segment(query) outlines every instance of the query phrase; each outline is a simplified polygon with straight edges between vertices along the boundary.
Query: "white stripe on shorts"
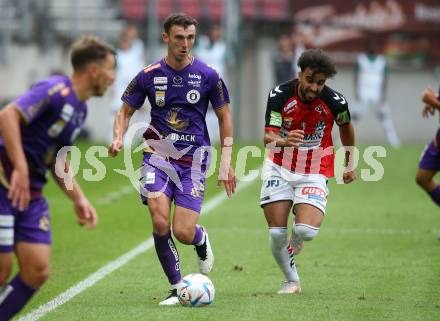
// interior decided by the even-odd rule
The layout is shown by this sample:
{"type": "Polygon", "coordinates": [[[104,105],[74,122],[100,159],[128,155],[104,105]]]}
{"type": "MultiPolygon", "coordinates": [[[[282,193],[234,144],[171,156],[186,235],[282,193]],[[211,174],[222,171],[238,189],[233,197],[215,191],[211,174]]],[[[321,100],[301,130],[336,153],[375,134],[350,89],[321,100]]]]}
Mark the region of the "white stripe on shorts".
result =
{"type": "Polygon", "coordinates": [[[0,227],[13,227],[14,225],[14,216],[10,215],[0,214],[0,227]]]}
{"type": "Polygon", "coordinates": [[[0,246],[9,246],[13,245],[14,241],[14,230],[11,228],[6,229],[2,228],[0,228],[0,246]]]}

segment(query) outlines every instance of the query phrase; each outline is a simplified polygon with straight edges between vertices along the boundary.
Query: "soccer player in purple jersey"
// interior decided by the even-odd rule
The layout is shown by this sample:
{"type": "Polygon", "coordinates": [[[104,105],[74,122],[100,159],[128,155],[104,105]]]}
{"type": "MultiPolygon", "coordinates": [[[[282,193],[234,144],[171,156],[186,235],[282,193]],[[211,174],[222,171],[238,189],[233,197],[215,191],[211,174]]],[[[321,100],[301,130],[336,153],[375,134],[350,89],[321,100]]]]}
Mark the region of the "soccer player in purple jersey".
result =
{"type": "Polygon", "coordinates": [[[143,203],[148,206],[152,220],[155,247],[159,260],[171,286],[170,295],[159,305],[175,305],[179,303],[176,290],[181,279],[179,256],[173,240],[172,233],[181,243],[195,246],[200,272],[206,274],[211,271],[213,264],[213,255],[207,233],[205,228],[197,224],[204,196],[205,182],[205,172],[208,166],[210,142],[205,118],[210,101],[218,118],[222,145],[222,164],[220,170],[219,183],[223,183],[228,197],[234,193],[236,184],[235,176],[230,164],[230,157],[223,157],[232,143],[232,120],[229,108],[229,98],[226,86],[215,70],[190,54],[196,37],[197,20],[185,14],[172,14],[165,20],[162,38],[167,46],[167,56],[139,72],[129,85],[122,97],[123,104],[115,119],[113,143],[109,146],[109,153],[114,156],[122,149],[123,136],[133,113],[142,106],[146,97],[151,105],[151,124],[144,134],[146,141],[141,180],[141,191],[143,203]],[[176,204],[171,230],[170,216],[172,202],[176,204]]]}
{"type": "MultiPolygon", "coordinates": [[[[419,164],[419,168],[416,177],[417,184],[429,194],[433,202],[439,206],[440,206],[440,185],[434,179],[435,174],[440,171],[440,127],[431,143],[428,144],[422,154],[419,164]]],[[[423,117],[427,118],[434,115],[436,110],[440,111],[440,87],[437,95],[432,89],[428,88],[423,91],[422,100],[425,105],[422,112],[423,117]]]]}
{"type": "MultiPolygon", "coordinates": [[[[85,196],[77,182],[73,180],[72,188],[68,188],[62,179],[55,174],[55,165],[60,166],[60,162],[55,162],[55,156],[60,148],[72,144],[84,123],[87,112],[86,100],[94,96],[103,96],[107,89],[114,82],[115,52],[111,47],[94,37],[84,37],[72,45],[71,60],[73,71],[71,76],[53,76],[35,84],[31,89],[6,106],[0,113],[0,295],[0,321],[8,320],[17,314],[49,277],[49,265],[51,250],[51,234],[48,204],[42,193],[48,170],[52,172],[55,180],[68,197],[72,200],[79,224],[93,228],[98,222],[96,211],[85,196]],[[14,251],[18,262],[19,270],[15,277],[8,283],[12,268],[14,251]]],[[[68,164],[61,163],[61,170],[67,169],[68,164]]]]}

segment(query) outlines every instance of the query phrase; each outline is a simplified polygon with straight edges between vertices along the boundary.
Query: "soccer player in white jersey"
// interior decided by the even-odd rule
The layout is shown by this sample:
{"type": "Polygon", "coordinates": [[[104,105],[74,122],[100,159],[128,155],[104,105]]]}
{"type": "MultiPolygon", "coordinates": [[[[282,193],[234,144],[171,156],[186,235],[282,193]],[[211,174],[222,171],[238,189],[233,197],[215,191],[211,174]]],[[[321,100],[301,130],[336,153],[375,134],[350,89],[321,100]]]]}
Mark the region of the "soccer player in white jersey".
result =
{"type": "MultiPolygon", "coordinates": [[[[299,254],[303,247],[303,242],[313,240],[317,235],[324,217],[329,191],[327,187],[327,180],[334,175],[334,153],[331,133],[334,122],[338,125],[342,144],[346,146],[354,146],[354,130],[350,120],[348,104],[344,96],[324,84],[326,80],[336,74],[335,66],[328,56],[318,49],[308,49],[298,59],[300,70],[299,77],[280,84],[270,91],[267,104],[264,142],[270,153],[264,164],[260,204],[263,209],[268,224],[270,249],[285,278],[279,294],[301,293],[299,277],[295,265],[294,255],[299,254]],[[292,208],[295,218],[290,242],[288,242],[288,232],[287,228],[289,215],[292,208]]],[[[343,183],[351,183],[356,177],[354,170],[350,168],[352,156],[348,148],[345,155],[346,168],[343,175],[343,183]]]]}
{"type": "Polygon", "coordinates": [[[377,53],[376,45],[369,41],[366,48],[366,52],[359,55],[356,62],[355,71],[355,95],[356,101],[355,108],[352,108],[352,115],[353,121],[357,121],[366,113],[372,109],[374,110],[385,131],[386,137],[389,144],[395,148],[400,147],[400,141],[395,128],[391,115],[391,111],[386,99],[386,94],[388,74],[388,67],[384,56],[377,53]]]}

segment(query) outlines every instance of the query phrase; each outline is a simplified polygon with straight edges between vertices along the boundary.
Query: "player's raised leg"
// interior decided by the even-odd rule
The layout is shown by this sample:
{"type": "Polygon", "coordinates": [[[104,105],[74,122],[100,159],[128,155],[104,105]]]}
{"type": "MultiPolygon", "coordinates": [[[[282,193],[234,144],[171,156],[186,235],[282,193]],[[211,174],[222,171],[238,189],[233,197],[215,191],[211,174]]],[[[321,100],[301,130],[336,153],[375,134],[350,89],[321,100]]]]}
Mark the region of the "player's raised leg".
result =
{"type": "Polygon", "coordinates": [[[285,280],[281,288],[278,292],[279,294],[300,293],[301,290],[299,277],[296,268],[294,259],[289,249],[287,224],[290,211],[292,205],[292,201],[279,201],[263,205],[264,212],[269,228],[269,244],[273,256],[284,276],[285,280]]]}
{"type": "Polygon", "coordinates": [[[295,255],[298,255],[302,249],[304,245],[304,241],[311,241],[316,238],[317,235],[324,216],[322,211],[316,207],[309,204],[301,203],[294,205],[295,214],[295,222],[292,229],[292,235],[290,243],[292,253],[295,255]]]}

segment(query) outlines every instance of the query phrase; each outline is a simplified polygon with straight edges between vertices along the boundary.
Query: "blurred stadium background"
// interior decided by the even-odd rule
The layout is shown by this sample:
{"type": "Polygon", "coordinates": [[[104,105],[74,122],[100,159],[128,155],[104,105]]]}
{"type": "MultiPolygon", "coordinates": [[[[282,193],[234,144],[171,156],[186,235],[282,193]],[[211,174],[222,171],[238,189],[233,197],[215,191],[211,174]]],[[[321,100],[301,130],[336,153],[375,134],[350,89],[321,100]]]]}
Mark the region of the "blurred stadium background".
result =
{"type": "MultiPolygon", "coordinates": [[[[304,293],[299,297],[279,297],[275,293],[281,277],[267,247],[267,230],[258,201],[260,182],[256,181],[200,220],[209,228],[216,253],[216,267],[211,276],[216,286],[216,300],[211,309],[178,309],[178,318],[184,320],[421,320],[439,320],[440,303],[439,298],[438,209],[414,182],[417,160],[424,144],[432,137],[438,124],[438,118],[422,119],[420,93],[427,86],[437,89],[440,82],[440,4],[438,0],[400,1],[388,0],[366,1],[344,0],[323,1],[289,0],[40,0],[0,0],[0,106],[4,105],[38,80],[55,72],[70,73],[67,48],[81,34],[95,34],[117,46],[121,31],[127,23],[136,25],[145,44],[146,64],[156,60],[165,52],[160,40],[161,22],[171,12],[185,11],[200,21],[199,34],[206,34],[211,23],[220,23],[223,27],[227,50],[227,79],[232,96],[236,135],[243,145],[249,142],[262,145],[264,111],[268,92],[275,84],[272,59],[280,35],[284,33],[300,33],[309,44],[327,50],[337,62],[339,72],[329,85],[345,94],[350,102],[354,102],[354,61],[369,40],[375,41],[384,52],[390,67],[388,97],[398,134],[406,146],[398,150],[388,149],[386,158],[377,157],[385,169],[385,176],[379,181],[367,182],[361,179],[348,186],[330,183],[332,192],[325,224],[319,236],[298,259],[304,293]]],[[[151,235],[151,223],[146,209],[140,205],[139,197],[126,178],[112,170],[123,166],[121,158],[101,158],[108,173],[101,182],[85,180],[82,170],[92,166],[82,161],[78,177],[87,195],[100,214],[100,225],[92,234],[75,226],[71,205],[51,180],[45,191],[51,206],[54,243],[52,278],[24,310],[22,316],[45,304],[121,255],[125,254],[151,235]]],[[[154,250],[149,251],[47,315],[43,320],[174,320],[177,310],[159,308],[157,304],[167,290],[167,282],[162,274],[154,250]]],[[[88,141],[81,141],[79,146],[83,152],[92,145],[106,141],[113,97],[111,90],[105,98],[91,100],[87,125],[88,141]]],[[[385,140],[381,126],[372,113],[355,127],[362,152],[367,144],[384,144],[385,140]]],[[[178,245],[185,274],[196,269],[192,248],[178,245]]],[[[215,188],[214,175],[208,179],[206,202],[224,192],[215,188]]],[[[246,170],[259,168],[263,157],[249,157],[246,170]]],[[[368,174],[370,167],[361,158],[358,175],[368,174]]],[[[38,320],[35,313],[25,320],[38,320]]],[[[140,152],[133,156],[140,164],[140,152]]]]}
{"type": "MultiPolygon", "coordinates": [[[[309,46],[321,47],[329,52],[338,64],[339,73],[329,84],[346,95],[350,103],[354,101],[353,70],[356,55],[363,50],[365,42],[370,39],[379,44],[387,58],[390,68],[388,97],[398,134],[404,143],[421,143],[430,138],[437,123],[437,119],[423,120],[421,116],[420,92],[428,85],[437,88],[440,78],[440,7],[437,0],[416,0],[400,1],[392,0],[370,1],[341,0],[327,1],[283,0],[247,0],[237,1],[215,0],[37,0],[0,0],[0,97],[1,105],[17,96],[37,80],[55,72],[69,72],[68,47],[80,34],[95,34],[116,45],[121,31],[127,22],[138,26],[146,51],[146,63],[152,62],[165,52],[160,40],[161,22],[171,12],[183,11],[196,17],[200,23],[199,34],[206,33],[210,23],[222,24],[227,48],[227,78],[232,95],[237,137],[242,140],[253,140],[262,137],[263,119],[267,92],[275,84],[272,65],[272,56],[277,47],[277,38],[282,33],[299,33],[305,38],[309,46]]],[[[104,141],[109,129],[103,119],[109,118],[110,92],[104,100],[92,100],[86,130],[93,141],[104,141]]],[[[380,123],[376,121],[374,115],[369,115],[357,127],[358,143],[384,143],[384,137],[380,123]]]]}

